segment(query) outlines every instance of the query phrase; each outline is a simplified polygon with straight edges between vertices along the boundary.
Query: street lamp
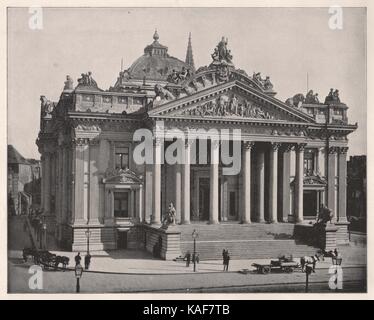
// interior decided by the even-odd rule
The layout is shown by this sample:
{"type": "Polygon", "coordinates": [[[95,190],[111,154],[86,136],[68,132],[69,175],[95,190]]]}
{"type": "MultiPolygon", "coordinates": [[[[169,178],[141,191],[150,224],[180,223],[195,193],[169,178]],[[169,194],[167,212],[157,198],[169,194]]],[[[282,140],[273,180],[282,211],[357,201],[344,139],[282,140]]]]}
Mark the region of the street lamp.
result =
{"type": "Polygon", "coordinates": [[[309,285],[309,276],[312,272],[313,271],[313,267],[312,267],[308,265],[306,265],[305,268],[306,278],[306,282],[305,291],[307,294],[309,287],[308,289],[309,285]]]}
{"type": "Polygon", "coordinates": [[[82,275],[83,271],[83,267],[79,264],[78,263],[75,267],[75,276],[77,281],[76,284],[76,293],[79,293],[80,291],[80,279],[82,275]]]}
{"type": "Polygon", "coordinates": [[[43,232],[43,242],[44,250],[48,249],[47,248],[47,225],[46,220],[44,215],[44,217],[42,226],[43,232]]]}
{"type": "Polygon", "coordinates": [[[194,228],[192,235],[192,236],[194,243],[193,255],[194,259],[193,258],[194,266],[194,270],[192,271],[196,272],[196,239],[198,236],[198,234],[196,230],[194,228]]]}
{"type": "Polygon", "coordinates": [[[91,234],[91,232],[88,228],[85,232],[85,234],[87,238],[87,254],[89,254],[89,241],[91,234]]]}

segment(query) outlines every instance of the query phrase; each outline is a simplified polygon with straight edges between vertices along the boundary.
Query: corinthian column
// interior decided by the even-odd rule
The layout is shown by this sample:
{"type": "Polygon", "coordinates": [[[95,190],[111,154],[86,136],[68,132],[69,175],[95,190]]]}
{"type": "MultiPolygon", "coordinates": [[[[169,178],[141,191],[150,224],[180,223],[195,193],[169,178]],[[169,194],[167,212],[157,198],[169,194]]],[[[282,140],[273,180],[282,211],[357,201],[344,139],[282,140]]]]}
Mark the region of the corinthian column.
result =
{"type": "Polygon", "coordinates": [[[277,211],[278,189],[277,191],[278,183],[278,151],[280,144],[278,143],[272,143],[271,145],[270,156],[270,172],[269,177],[270,182],[269,199],[269,222],[273,223],[277,222],[277,211]]]}
{"type": "Polygon", "coordinates": [[[295,219],[298,223],[303,221],[303,188],[304,166],[304,153],[305,145],[307,144],[298,144],[296,147],[296,165],[295,188],[295,219]]]}
{"type": "Polygon", "coordinates": [[[161,139],[156,138],[154,144],[154,153],[153,176],[153,192],[154,190],[153,199],[153,207],[152,224],[161,224],[161,160],[162,154],[161,149],[163,145],[161,139]]]}
{"type": "Polygon", "coordinates": [[[212,225],[218,223],[219,199],[219,141],[215,140],[211,140],[211,153],[210,176],[210,217],[209,221],[212,225]]]}
{"type": "Polygon", "coordinates": [[[185,142],[184,157],[184,163],[182,166],[182,170],[183,192],[183,199],[182,204],[183,202],[182,215],[182,223],[185,224],[189,224],[190,222],[190,160],[191,144],[190,140],[185,142]]]}
{"type": "Polygon", "coordinates": [[[46,152],[45,157],[45,171],[43,174],[45,175],[44,194],[44,213],[46,214],[50,214],[50,210],[51,190],[51,183],[50,185],[51,177],[51,154],[46,152]]]}
{"type": "Polygon", "coordinates": [[[338,191],[339,199],[338,221],[341,222],[345,222],[347,221],[346,212],[346,196],[347,174],[347,164],[346,157],[348,149],[348,147],[341,147],[343,148],[339,148],[339,164],[338,162],[339,168],[339,187],[338,191]]]}
{"type": "Polygon", "coordinates": [[[244,151],[243,171],[243,198],[244,196],[243,203],[243,208],[242,223],[251,223],[251,152],[253,145],[254,147],[254,142],[249,142],[247,141],[243,143],[244,148],[243,153],[244,151]]]}
{"type": "Polygon", "coordinates": [[[256,176],[257,184],[257,222],[263,222],[265,221],[264,216],[264,182],[265,178],[264,171],[265,161],[264,156],[264,151],[262,150],[258,150],[256,151],[257,161],[257,178],[256,176]]]}

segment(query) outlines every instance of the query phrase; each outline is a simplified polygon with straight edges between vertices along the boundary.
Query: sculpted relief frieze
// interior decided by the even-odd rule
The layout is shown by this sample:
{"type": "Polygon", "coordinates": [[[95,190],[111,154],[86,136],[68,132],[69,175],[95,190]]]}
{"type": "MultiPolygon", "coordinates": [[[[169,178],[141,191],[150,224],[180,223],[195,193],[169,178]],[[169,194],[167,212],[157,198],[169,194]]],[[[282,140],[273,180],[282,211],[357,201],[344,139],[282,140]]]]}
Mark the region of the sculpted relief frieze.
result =
{"type": "Polygon", "coordinates": [[[247,118],[258,119],[281,120],[281,116],[273,112],[271,113],[263,107],[257,104],[250,100],[243,98],[239,96],[235,94],[222,94],[217,98],[213,100],[208,101],[198,105],[192,108],[183,110],[180,114],[183,115],[197,116],[204,117],[208,116],[217,117],[238,117],[247,118]]]}

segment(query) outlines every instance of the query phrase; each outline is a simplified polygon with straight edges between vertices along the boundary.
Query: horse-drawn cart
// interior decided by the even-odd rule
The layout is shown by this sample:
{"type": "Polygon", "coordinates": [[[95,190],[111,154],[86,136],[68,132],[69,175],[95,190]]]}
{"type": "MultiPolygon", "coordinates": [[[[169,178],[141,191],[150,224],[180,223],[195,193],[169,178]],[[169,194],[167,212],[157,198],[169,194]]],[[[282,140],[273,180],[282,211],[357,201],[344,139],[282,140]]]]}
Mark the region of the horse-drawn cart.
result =
{"type": "Polygon", "coordinates": [[[271,272],[276,270],[281,272],[290,273],[291,273],[296,269],[300,267],[299,263],[296,262],[291,260],[292,261],[281,259],[277,259],[279,260],[270,260],[270,263],[253,263],[252,266],[256,268],[256,272],[262,274],[267,274],[271,272]]]}

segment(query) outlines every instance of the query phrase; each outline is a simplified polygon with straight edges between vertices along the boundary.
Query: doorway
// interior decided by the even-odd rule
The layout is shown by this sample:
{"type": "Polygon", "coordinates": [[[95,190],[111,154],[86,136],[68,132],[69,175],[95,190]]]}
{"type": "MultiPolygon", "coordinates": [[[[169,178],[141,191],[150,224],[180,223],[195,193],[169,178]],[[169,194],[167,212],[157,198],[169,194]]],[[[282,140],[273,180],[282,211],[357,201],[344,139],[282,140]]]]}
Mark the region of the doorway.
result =
{"type": "Polygon", "coordinates": [[[304,213],[304,217],[308,218],[312,218],[315,219],[317,214],[318,209],[317,206],[317,191],[313,190],[307,190],[309,191],[304,191],[303,207],[304,213]]]}
{"type": "Polygon", "coordinates": [[[128,235],[128,231],[118,231],[117,246],[118,249],[127,249],[128,235]]]}
{"type": "Polygon", "coordinates": [[[209,178],[199,178],[199,220],[202,221],[208,221],[209,219],[210,203],[210,182],[209,178]]]}

